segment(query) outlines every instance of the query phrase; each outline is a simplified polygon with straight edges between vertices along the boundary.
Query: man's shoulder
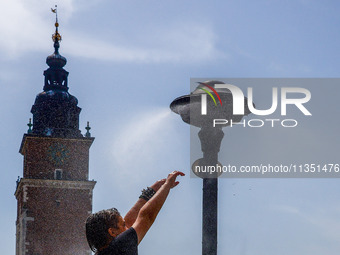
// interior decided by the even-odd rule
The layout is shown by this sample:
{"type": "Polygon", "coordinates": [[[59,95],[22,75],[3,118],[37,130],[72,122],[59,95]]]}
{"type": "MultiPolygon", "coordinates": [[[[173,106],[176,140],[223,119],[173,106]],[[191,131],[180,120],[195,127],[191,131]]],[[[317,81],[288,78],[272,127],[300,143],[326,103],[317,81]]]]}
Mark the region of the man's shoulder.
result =
{"type": "Polygon", "coordinates": [[[138,242],[137,234],[135,230],[135,229],[132,227],[120,234],[110,243],[109,247],[97,254],[100,255],[130,255],[137,255],[138,253],[138,248],[137,250],[138,242]]]}
{"type": "Polygon", "coordinates": [[[128,239],[132,241],[136,241],[137,246],[138,244],[138,242],[136,230],[132,227],[130,227],[130,228],[118,235],[114,240],[118,241],[126,239],[128,239]]]}

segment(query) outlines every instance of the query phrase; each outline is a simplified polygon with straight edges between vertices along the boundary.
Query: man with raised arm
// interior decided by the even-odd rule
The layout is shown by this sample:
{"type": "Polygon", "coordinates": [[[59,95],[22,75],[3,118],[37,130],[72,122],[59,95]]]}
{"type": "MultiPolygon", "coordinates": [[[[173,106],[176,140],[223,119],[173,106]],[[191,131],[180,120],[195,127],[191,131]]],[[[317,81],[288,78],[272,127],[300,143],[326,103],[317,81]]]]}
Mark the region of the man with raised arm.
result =
{"type": "Polygon", "coordinates": [[[86,222],[86,235],[90,248],[98,255],[137,255],[138,251],[137,247],[155,220],[169,193],[170,189],[174,188],[179,182],[175,180],[179,175],[184,176],[185,174],[179,171],[171,172],[166,179],[163,179],[156,182],[150,187],[143,190],[141,195],[136,203],[129,211],[123,219],[117,209],[114,208],[100,211],[89,216],[86,222]]]}

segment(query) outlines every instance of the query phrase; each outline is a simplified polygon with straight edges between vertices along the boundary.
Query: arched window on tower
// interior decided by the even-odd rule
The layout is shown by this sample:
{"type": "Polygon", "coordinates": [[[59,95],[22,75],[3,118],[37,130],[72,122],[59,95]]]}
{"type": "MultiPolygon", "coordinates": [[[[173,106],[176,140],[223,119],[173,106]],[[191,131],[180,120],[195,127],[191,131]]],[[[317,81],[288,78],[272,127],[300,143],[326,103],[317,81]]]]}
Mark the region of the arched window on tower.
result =
{"type": "Polygon", "coordinates": [[[62,180],[63,178],[63,170],[61,169],[55,169],[55,171],[54,176],[56,180],[62,180]]]}

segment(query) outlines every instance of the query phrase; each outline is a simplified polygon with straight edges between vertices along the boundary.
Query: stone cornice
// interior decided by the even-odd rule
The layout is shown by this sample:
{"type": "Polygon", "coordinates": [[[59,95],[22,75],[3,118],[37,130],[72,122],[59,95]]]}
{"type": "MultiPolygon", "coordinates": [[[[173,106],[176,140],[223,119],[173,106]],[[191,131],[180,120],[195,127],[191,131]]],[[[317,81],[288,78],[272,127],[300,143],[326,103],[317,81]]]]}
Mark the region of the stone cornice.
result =
{"type": "Polygon", "coordinates": [[[76,141],[88,143],[89,148],[92,144],[95,138],[94,137],[90,137],[72,138],[67,138],[51,137],[47,137],[30,134],[24,134],[19,151],[23,156],[23,151],[27,142],[28,139],[32,139],[51,140],[56,140],[60,141],[64,140],[69,141],[76,141]]]}
{"type": "Polygon", "coordinates": [[[87,189],[92,191],[96,183],[96,181],[79,181],[61,180],[39,179],[27,179],[21,178],[19,183],[15,192],[15,195],[18,199],[18,194],[22,189],[24,187],[36,187],[53,188],[74,189],[80,189],[85,190],[87,189]]]}

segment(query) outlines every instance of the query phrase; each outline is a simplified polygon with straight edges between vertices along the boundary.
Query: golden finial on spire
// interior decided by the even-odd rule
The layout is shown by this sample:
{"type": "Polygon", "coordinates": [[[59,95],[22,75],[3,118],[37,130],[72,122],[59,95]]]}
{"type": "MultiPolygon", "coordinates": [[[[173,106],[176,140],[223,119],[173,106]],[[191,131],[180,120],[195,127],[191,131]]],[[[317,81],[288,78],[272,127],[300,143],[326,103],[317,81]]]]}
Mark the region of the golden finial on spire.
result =
{"type": "Polygon", "coordinates": [[[55,9],[51,8],[51,11],[56,14],[56,20],[55,24],[56,30],[54,34],[52,36],[53,41],[56,42],[61,41],[61,39],[62,39],[60,34],[58,32],[59,23],[58,22],[57,9],[57,5],[55,5],[55,9]]]}

